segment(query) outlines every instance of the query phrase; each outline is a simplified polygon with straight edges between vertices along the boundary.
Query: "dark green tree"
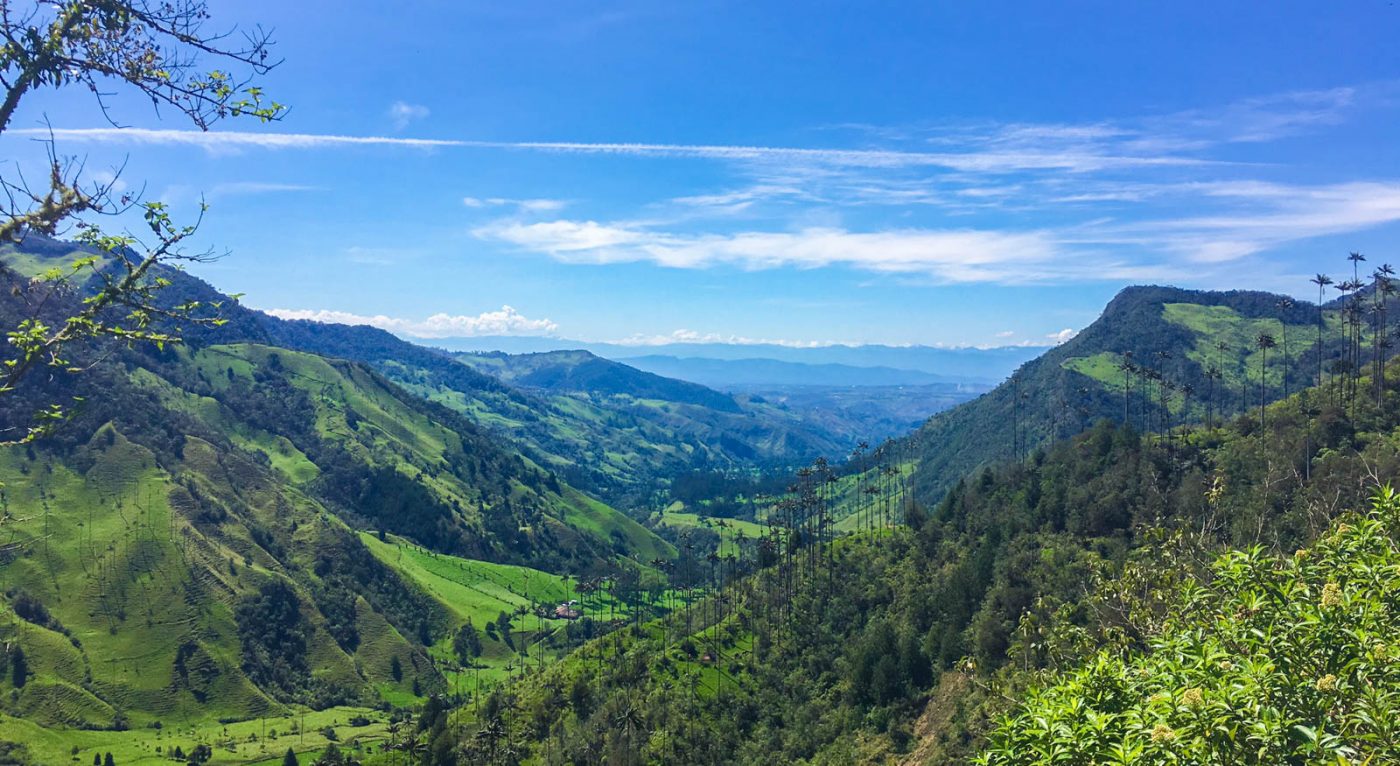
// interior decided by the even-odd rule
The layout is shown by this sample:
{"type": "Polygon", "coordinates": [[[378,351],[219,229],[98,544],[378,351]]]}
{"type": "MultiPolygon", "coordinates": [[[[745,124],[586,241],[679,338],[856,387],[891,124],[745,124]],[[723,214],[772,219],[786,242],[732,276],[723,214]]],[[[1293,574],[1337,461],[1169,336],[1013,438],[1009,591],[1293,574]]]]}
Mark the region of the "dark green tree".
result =
{"type": "Polygon", "coordinates": [[[22,688],[27,682],[29,675],[26,656],[22,648],[16,645],[11,652],[10,659],[12,685],[16,688],[22,688]]]}
{"type": "Polygon", "coordinates": [[[483,650],[479,633],[469,617],[466,622],[458,631],[454,637],[453,646],[454,653],[461,665],[465,666],[480,655],[483,650]]]}

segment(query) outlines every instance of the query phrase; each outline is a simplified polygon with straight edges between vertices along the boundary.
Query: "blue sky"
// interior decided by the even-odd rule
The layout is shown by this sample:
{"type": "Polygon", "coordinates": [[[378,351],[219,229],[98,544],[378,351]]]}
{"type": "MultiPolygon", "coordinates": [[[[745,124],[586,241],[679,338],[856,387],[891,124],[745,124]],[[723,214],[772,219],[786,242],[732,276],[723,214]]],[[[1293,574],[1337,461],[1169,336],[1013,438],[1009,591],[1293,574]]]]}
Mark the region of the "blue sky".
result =
{"type": "Polygon", "coordinates": [[[85,157],[90,170],[125,165],[124,182],[188,215],[202,193],[211,205],[200,239],[233,255],[195,272],[254,306],[293,315],[374,322],[400,333],[430,337],[506,333],[645,343],[671,339],[967,345],[1042,344],[1088,324],[1119,288],[1136,282],[1287,291],[1308,298],[1311,273],[1345,271],[1345,252],[1360,249],[1376,263],[1393,259],[1400,226],[1400,11],[1390,2],[1031,3],[283,2],[211,0],[215,23],[272,27],[284,63],[264,80],[267,91],[293,108],[280,124],[226,121],[205,135],[134,100],[117,98],[114,130],[84,93],[42,91],[24,103],[0,149],[32,169],[42,150],[25,131],[53,125],[60,151],[85,157]]]}

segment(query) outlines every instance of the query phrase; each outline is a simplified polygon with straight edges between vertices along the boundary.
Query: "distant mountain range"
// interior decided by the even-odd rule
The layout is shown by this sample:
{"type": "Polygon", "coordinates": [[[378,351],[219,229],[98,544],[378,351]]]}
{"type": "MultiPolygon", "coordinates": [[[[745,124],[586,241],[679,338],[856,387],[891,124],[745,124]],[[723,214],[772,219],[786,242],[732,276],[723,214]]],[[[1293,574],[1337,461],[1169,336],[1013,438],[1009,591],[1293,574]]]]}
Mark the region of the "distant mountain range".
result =
{"type": "Polygon", "coordinates": [[[482,336],[469,338],[419,339],[419,343],[454,351],[499,351],[514,354],[567,350],[586,350],[598,356],[619,361],[648,356],[734,361],[767,360],[812,365],[841,365],[860,368],[885,368],[936,375],[945,381],[996,382],[1002,380],[1021,364],[1044,353],[1047,347],[1014,346],[990,348],[945,348],[928,346],[844,345],[797,347],[774,344],[699,343],[672,343],[653,345],[637,345],[592,342],[544,337],[482,336]]]}
{"type": "Polygon", "coordinates": [[[713,358],[646,355],[623,358],[616,360],[638,369],[723,390],[732,390],[768,386],[839,387],[952,385],[996,383],[991,379],[971,379],[916,370],[879,366],[859,366],[835,363],[807,363],[755,358],[730,360],[713,358]]]}

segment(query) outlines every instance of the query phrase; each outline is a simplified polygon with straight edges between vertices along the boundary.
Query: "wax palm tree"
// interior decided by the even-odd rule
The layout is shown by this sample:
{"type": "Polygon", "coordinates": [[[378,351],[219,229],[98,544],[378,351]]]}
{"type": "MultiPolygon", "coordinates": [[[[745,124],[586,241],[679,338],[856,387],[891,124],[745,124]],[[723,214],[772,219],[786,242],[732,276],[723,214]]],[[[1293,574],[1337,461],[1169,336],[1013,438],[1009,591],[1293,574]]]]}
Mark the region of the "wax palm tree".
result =
{"type": "Polygon", "coordinates": [[[1132,377],[1136,371],[1136,367],[1133,361],[1133,352],[1129,350],[1124,352],[1118,366],[1119,369],[1124,375],[1123,426],[1128,426],[1130,418],[1129,405],[1129,399],[1131,388],[1132,377]]]}
{"type": "Polygon", "coordinates": [[[1219,377],[1221,381],[1220,394],[1220,403],[1218,409],[1222,421],[1226,412],[1227,408],[1229,390],[1228,385],[1224,383],[1223,378],[1224,361],[1226,352],[1230,350],[1229,344],[1223,340],[1216,342],[1215,347],[1217,351],[1217,360],[1216,369],[1220,373],[1219,377]]]}
{"type": "Polygon", "coordinates": [[[1213,428],[1214,415],[1215,411],[1215,393],[1216,381],[1222,379],[1222,373],[1218,367],[1212,366],[1206,370],[1206,376],[1208,385],[1207,396],[1207,413],[1206,422],[1207,428],[1213,428]]]}
{"type": "Polygon", "coordinates": [[[1261,429],[1265,426],[1266,398],[1267,351],[1277,345],[1272,335],[1265,333],[1260,333],[1256,339],[1256,345],[1261,353],[1260,384],[1260,419],[1261,429]]]}
{"type": "Polygon", "coordinates": [[[1328,286],[1333,284],[1333,280],[1326,274],[1319,273],[1310,281],[1318,286],[1319,294],[1317,306],[1317,385],[1321,386],[1323,382],[1323,366],[1322,362],[1323,356],[1324,311],[1323,307],[1324,299],[1324,289],[1328,286]]]}
{"type": "Polygon", "coordinates": [[[1354,370],[1353,357],[1353,333],[1355,314],[1355,303],[1347,299],[1354,289],[1354,283],[1349,280],[1344,280],[1333,285],[1340,294],[1343,301],[1342,316],[1344,333],[1346,344],[1343,358],[1345,363],[1344,367],[1347,371],[1347,377],[1341,381],[1339,389],[1344,405],[1349,388],[1351,371],[1354,370]]]}
{"type": "Polygon", "coordinates": [[[491,718],[473,737],[478,749],[486,753],[489,763],[496,763],[501,740],[505,738],[506,734],[505,728],[500,716],[496,715],[491,718]]]}
{"type": "Polygon", "coordinates": [[[1196,391],[1193,385],[1189,383],[1184,383],[1178,386],[1183,398],[1182,407],[1182,414],[1183,426],[1190,417],[1190,406],[1192,397],[1195,395],[1196,391]]]}
{"type": "Polygon", "coordinates": [[[1354,273],[1353,280],[1359,282],[1359,264],[1366,261],[1366,257],[1358,252],[1354,251],[1349,254],[1348,258],[1353,264],[1354,273]]]}
{"type": "Polygon", "coordinates": [[[641,711],[634,701],[629,700],[613,718],[613,725],[621,731],[627,744],[628,756],[628,762],[634,762],[635,756],[637,735],[644,723],[641,711]]]}
{"type": "MultiPolygon", "coordinates": [[[[399,737],[404,725],[401,721],[394,719],[389,722],[387,729],[390,738],[389,749],[391,754],[397,752],[399,741],[399,737]]],[[[391,756],[391,763],[393,759],[391,756]]]]}
{"type": "Polygon", "coordinates": [[[1375,392],[1377,404],[1380,403],[1384,389],[1385,363],[1391,346],[1387,320],[1387,310],[1390,297],[1396,290],[1393,283],[1394,269],[1390,264],[1383,264],[1373,273],[1374,285],[1373,303],[1375,310],[1375,332],[1373,338],[1375,392]]]}
{"type": "Polygon", "coordinates": [[[1290,367],[1287,330],[1288,317],[1295,305],[1294,299],[1287,297],[1283,297],[1276,302],[1276,306],[1280,313],[1282,350],[1284,364],[1283,377],[1284,396],[1288,397],[1290,393],[1288,378],[1290,367]]]}

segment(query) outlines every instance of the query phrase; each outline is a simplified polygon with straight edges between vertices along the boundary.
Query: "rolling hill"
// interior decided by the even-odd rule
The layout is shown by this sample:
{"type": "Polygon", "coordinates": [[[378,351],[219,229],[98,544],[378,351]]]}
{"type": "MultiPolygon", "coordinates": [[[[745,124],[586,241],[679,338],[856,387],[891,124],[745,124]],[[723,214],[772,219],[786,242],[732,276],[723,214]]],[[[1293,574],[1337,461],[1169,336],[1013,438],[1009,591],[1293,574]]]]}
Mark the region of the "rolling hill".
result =
{"type": "MultiPolygon", "coordinates": [[[[172,270],[165,293],[170,303],[223,301],[221,327],[187,326],[184,335],[191,346],[254,344],[280,347],[364,364],[394,384],[457,413],[473,423],[516,444],[530,461],[559,474],[568,484],[621,506],[650,503],[654,488],[676,472],[693,469],[749,469],[800,464],[817,455],[844,452],[857,440],[873,436],[859,417],[810,422],[803,413],[744,396],[736,397],[695,384],[651,374],[581,351],[532,355],[452,354],[410,343],[378,328],[282,319],[232,303],[208,283],[172,270]]],[[[74,258],[79,251],[71,244],[34,235],[20,249],[5,245],[0,256],[20,273],[29,275],[74,258]]]]}
{"type": "MultiPolygon", "coordinates": [[[[936,501],[955,482],[987,462],[1023,457],[1039,446],[1079,432],[1101,419],[1126,420],[1140,430],[1161,430],[1178,425],[1235,415],[1314,382],[1318,361],[1318,307],[1304,302],[1280,304],[1284,296],[1252,291],[1209,292],[1163,287],[1130,287],[1119,293],[1107,306],[1101,317],[1071,340],[1022,365],[1005,383],[972,401],[931,417],[911,438],[921,459],[914,484],[923,500],[936,501]],[[1267,356],[1255,346],[1259,334],[1269,334],[1279,343],[1267,356]],[[1129,361],[1136,371],[1126,376],[1120,365],[1129,361]],[[1208,376],[1210,369],[1219,369],[1220,377],[1208,376]]],[[[1344,344],[1340,305],[1326,304],[1322,357],[1324,368],[1341,355],[1344,344]]]]}
{"type": "MultiPolygon", "coordinates": [[[[353,724],[364,737],[384,736],[383,705],[417,704],[450,684],[443,658],[464,618],[556,594],[525,585],[515,599],[505,597],[515,582],[558,583],[564,573],[635,571],[676,555],[675,549],[628,517],[580,491],[461,414],[417,397],[363,364],[274,345],[260,315],[233,308],[225,328],[190,327],[184,343],[163,348],[75,347],[71,351],[84,373],[47,376],[11,393],[0,427],[24,421],[34,400],[78,397],[72,419],[35,444],[1,448],[0,630],[6,671],[0,686],[0,738],[26,743],[39,762],[116,749],[125,763],[162,760],[156,749],[227,742],[228,753],[267,753],[267,740],[233,740],[221,723],[263,718],[286,735],[303,715],[326,726],[353,724]],[[474,612],[427,581],[425,561],[463,561],[459,587],[496,588],[499,595],[474,612]],[[383,555],[387,544],[418,552],[405,557],[383,555]]],[[[5,250],[0,315],[22,315],[25,273],[71,256],[71,249],[5,250]]],[[[483,647],[488,679],[514,655],[508,638],[487,636],[483,647]]],[[[501,384],[426,350],[420,359],[493,391],[501,384]]],[[[218,294],[196,280],[178,279],[167,300],[218,294]]],[[[45,310],[57,315],[80,293],[52,297],[45,310]]],[[[302,750],[326,743],[318,733],[291,743],[302,750]]],[[[221,752],[214,763],[257,760],[221,752]]]]}

